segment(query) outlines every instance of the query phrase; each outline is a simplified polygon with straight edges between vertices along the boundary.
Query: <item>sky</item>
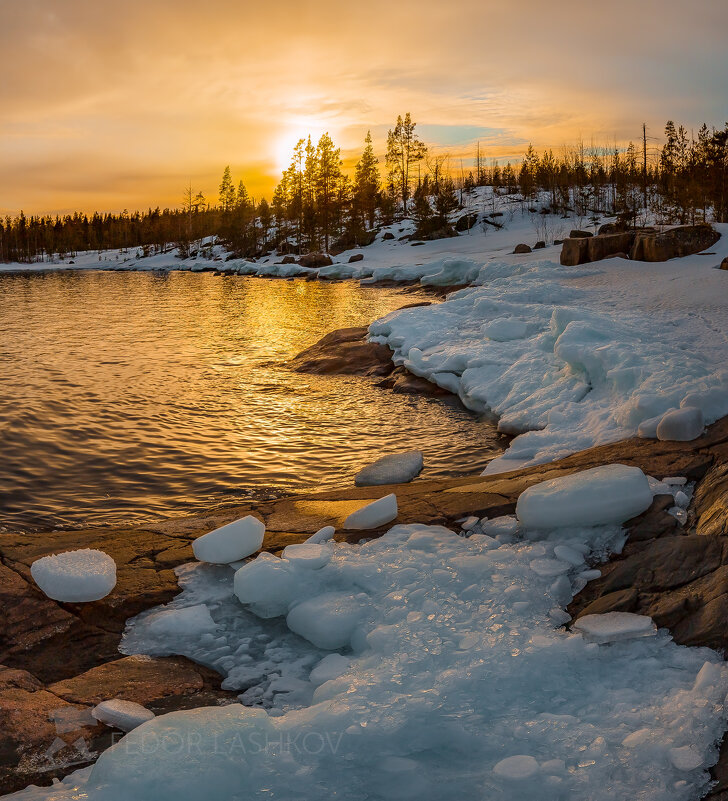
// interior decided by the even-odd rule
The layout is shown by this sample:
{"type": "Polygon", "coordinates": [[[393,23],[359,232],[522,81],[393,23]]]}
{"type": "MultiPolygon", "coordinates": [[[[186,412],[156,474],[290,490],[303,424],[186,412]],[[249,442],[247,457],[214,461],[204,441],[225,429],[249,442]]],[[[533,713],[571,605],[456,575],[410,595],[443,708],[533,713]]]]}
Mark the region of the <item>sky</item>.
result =
{"type": "Polygon", "coordinates": [[[230,164],[235,181],[242,178],[254,197],[269,196],[298,138],[329,131],[348,163],[359,153],[369,129],[382,158],[388,132],[400,114],[410,111],[422,137],[456,169],[472,160],[478,140],[485,157],[516,160],[528,146],[559,148],[581,140],[599,145],[639,139],[643,120],[657,145],[667,118],[697,130],[703,121],[722,128],[728,118],[728,47],[728,4],[722,0],[611,0],[610,4],[571,0],[443,0],[344,2],[340,0],[203,0],[0,0],[0,213],[47,213],[177,206],[188,183],[214,201],[223,167],[230,164]]]}

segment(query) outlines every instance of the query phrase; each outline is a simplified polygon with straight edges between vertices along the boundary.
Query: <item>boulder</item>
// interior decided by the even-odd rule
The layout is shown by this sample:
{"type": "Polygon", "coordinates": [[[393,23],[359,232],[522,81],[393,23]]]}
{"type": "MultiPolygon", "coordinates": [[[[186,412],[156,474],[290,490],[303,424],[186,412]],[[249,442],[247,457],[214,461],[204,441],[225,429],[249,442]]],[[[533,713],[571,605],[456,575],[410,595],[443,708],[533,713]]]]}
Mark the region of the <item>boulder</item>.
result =
{"type": "Polygon", "coordinates": [[[287,255],[283,257],[283,259],[279,262],[277,263],[281,264],[295,264],[296,260],[295,256],[289,255],[287,255]]]}
{"type": "Polygon", "coordinates": [[[297,263],[306,268],[315,268],[329,266],[333,263],[331,257],[323,253],[310,253],[300,257],[297,263]]]}
{"type": "Polygon", "coordinates": [[[626,225],[618,222],[609,222],[611,223],[606,223],[600,226],[598,230],[598,235],[609,234],[621,233],[627,230],[626,225]]]}
{"type": "Polygon", "coordinates": [[[710,247],[721,237],[709,224],[691,225],[677,226],[662,232],[641,231],[637,233],[630,254],[631,259],[650,262],[657,262],[690,255],[697,253],[710,247]]]}
{"type": "Polygon", "coordinates": [[[614,256],[619,253],[626,253],[630,250],[635,237],[634,232],[625,232],[621,233],[614,233],[602,234],[588,239],[588,261],[596,261],[614,256]]]}
{"type": "Polygon", "coordinates": [[[382,238],[383,241],[394,240],[395,238],[394,234],[390,232],[385,232],[382,238]]]}
{"type": "Polygon", "coordinates": [[[367,327],[338,329],[325,336],[321,340],[292,359],[286,366],[297,372],[319,374],[336,374],[382,376],[389,375],[394,367],[391,358],[392,353],[387,346],[368,342],[366,338],[368,331],[367,327]]]}
{"type": "Polygon", "coordinates": [[[478,215],[476,214],[466,214],[458,219],[455,224],[455,230],[458,232],[464,232],[470,229],[477,223],[478,215]]]}
{"type": "Polygon", "coordinates": [[[542,241],[537,241],[534,246],[534,250],[537,249],[543,249],[547,246],[546,245],[545,241],[540,240],[542,241]]]}
{"type": "Polygon", "coordinates": [[[354,254],[348,259],[348,263],[355,263],[363,260],[364,259],[364,255],[360,253],[358,254],[354,254]]]}
{"type": "Polygon", "coordinates": [[[515,246],[513,253],[516,254],[524,254],[532,252],[532,249],[527,245],[522,243],[515,246]]]}
{"type": "Polygon", "coordinates": [[[576,266],[588,262],[588,243],[587,238],[581,237],[575,237],[564,240],[560,257],[560,263],[565,266],[576,266]]]}
{"type": "Polygon", "coordinates": [[[728,270],[728,257],[727,257],[722,260],[722,261],[720,265],[720,269],[723,270],[728,270]]]}
{"type": "Polygon", "coordinates": [[[589,238],[594,235],[590,232],[577,229],[571,229],[569,236],[571,238],[589,238]]]}

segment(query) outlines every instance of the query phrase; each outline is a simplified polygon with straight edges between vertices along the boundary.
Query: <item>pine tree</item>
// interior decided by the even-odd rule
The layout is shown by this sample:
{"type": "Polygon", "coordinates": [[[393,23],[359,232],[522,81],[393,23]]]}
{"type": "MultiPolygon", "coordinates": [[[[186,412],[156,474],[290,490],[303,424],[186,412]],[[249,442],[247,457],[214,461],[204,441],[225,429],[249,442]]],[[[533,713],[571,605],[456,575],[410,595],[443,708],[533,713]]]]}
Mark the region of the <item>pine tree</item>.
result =
{"type": "Polygon", "coordinates": [[[415,132],[416,123],[412,122],[409,111],[403,120],[399,115],[394,130],[388,131],[388,138],[386,160],[395,189],[403,204],[403,215],[407,215],[407,205],[410,197],[411,173],[412,166],[425,157],[427,149],[424,143],[420,140],[415,132]]]}
{"type": "Polygon", "coordinates": [[[221,182],[219,188],[219,200],[223,213],[227,213],[231,211],[235,202],[235,192],[231,175],[230,167],[226,166],[224,170],[221,182]]]}
{"type": "Polygon", "coordinates": [[[341,166],[340,149],[334,147],[334,143],[328,133],[324,133],[320,138],[316,150],[316,172],[314,178],[315,186],[316,208],[324,243],[324,250],[328,253],[330,240],[336,215],[335,209],[337,198],[337,192],[340,187],[341,173],[341,166]]]}
{"type": "Polygon", "coordinates": [[[378,193],[380,188],[380,179],[378,165],[378,160],[375,155],[372,143],[371,132],[368,131],[365,141],[365,147],[361,157],[355,167],[354,186],[354,201],[356,212],[362,216],[362,223],[366,222],[370,228],[374,228],[378,193]]]}

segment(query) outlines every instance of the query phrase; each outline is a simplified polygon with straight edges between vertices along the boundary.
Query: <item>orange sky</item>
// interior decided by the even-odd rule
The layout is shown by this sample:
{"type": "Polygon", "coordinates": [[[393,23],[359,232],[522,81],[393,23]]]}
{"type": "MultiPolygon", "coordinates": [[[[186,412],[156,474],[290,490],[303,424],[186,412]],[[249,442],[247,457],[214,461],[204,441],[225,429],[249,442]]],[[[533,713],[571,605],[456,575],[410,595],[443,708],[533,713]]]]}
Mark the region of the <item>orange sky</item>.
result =
{"type": "Polygon", "coordinates": [[[528,142],[554,148],[581,138],[601,144],[638,137],[643,119],[658,137],[668,117],[697,128],[703,120],[722,127],[728,117],[728,51],[724,39],[728,24],[728,4],[719,0],[613,0],[608,5],[572,0],[511,0],[506,4],[483,0],[345,3],[336,0],[253,2],[246,0],[0,0],[0,213],[28,213],[177,205],[189,179],[214,200],[223,166],[230,164],[235,178],[243,177],[253,195],[269,195],[294,141],[309,132],[316,136],[327,129],[346,154],[358,151],[369,128],[380,155],[396,115],[410,110],[426,140],[452,155],[456,165],[479,138],[488,156],[518,156],[528,142]]]}

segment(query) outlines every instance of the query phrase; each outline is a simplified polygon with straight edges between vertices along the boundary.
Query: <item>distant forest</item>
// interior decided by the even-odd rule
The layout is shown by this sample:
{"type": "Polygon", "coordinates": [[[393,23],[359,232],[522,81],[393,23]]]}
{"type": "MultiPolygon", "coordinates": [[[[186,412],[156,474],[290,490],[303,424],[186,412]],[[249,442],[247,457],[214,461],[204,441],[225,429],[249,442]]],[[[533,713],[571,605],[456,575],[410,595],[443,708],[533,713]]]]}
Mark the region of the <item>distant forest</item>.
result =
{"type": "Polygon", "coordinates": [[[234,183],[229,166],[224,171],[214,203],[190,185],[185,190],[179,208],[91,215],[35,216],[0,219],[0,262],[32,262],[58,256],[68,258],[83,250],[134,249],[144,256],[177,248],[182,259],[202,251],[206,237],[217,236],[237,256],[258,257],[271,252],[300,254],[320,250],[334,253],[373,241],[377,227],[408,216],[414,218],[420,239],[454,235],[452,216],[458,209],[472,212],[467,200],[476,186],[493,186],[492,201],[505,197],[526,211],[587,217],[597,214],[617,216],[624,226],[636,226],[649,216],[665,223],[709,221],[728,222],[728,122],[723,130],[702,126],[696,138],[669,120],[662,145],[649,151],[646,136],[639,144],[613,148],[577,146],[539,154],[530,146],[518,164],[486,163],[478,148],[472,171],[454,171],[447,156],[433,154],[419,138],[409,113],[389,131],[383,174],[369,133],[352,175],[343,171],[340,150],[326,133],[315,143],[309,138],[299,140],[270,202],[251,198],[243,182],[234,183]]]}

